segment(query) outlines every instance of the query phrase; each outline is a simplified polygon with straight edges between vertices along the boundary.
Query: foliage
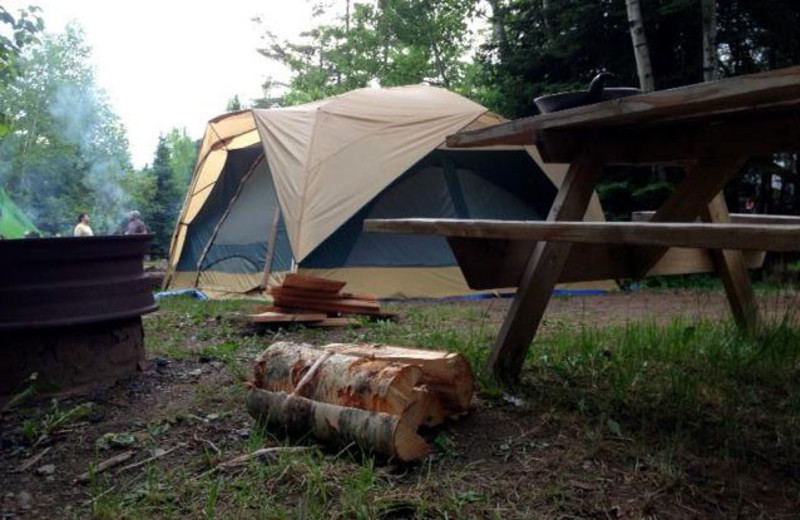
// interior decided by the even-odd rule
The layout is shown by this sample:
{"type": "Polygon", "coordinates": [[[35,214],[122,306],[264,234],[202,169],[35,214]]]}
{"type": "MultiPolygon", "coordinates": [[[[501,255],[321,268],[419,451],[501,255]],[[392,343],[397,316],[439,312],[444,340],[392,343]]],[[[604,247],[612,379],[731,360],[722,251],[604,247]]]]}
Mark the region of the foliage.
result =
{"type": "Polygon", "coordinates": [[[169,151],[170,164],[174,177],[174,183],[182,196],[190,182],[197,157],[199,143],[188,136],[186,132],[186,128],[179,129],[173,128],[166,134],[165,139],[166,145],[169,151]]]}
{"type": "MultiPolygon", "coordinates": [[[[38,42],[38,34],[43,30],[44,24],[38,7],[32,6],[20,10],[16,17],[0,4],[0,85],[7,84],[13,77],[16,71],[16,62],[23,48],[38,42]],[[7,35],[3,35],[3,25],[7,30],[7,35]]],[[[10,131],[10,127],[7,114],[0,110],[0,138],[10,131]]]]}
{"type": "Polygon", "coordinates": [[[383,86],[391,86],[427,82],[456,90],[468,90],[469,70],[471,66],[462,59],[469,53],[472,42],[468,22],[477,12],[477,0],[434,0],[427,2],[408,0],[381,0],[375,4],[367,3],[355,3],[345,19],[331,24],[322,24],[301,35],[302,40],[297,42],[281,42],[269,31],[264,35],[268,46],[258,50],[261,54],[288,67],[292,73],[288,91],[283,98],[283,104],[303,103],[342,93],[377,82],[383,86]]]}
{"type": "Polygon", "coordinates": [[[174,175],[171,164],[171,157],[166,138],[161,136],[158,143],[152,168],[152,174],[154,186],[154,193],[146,222],[150,231],[154,236],[152,244],[152,251],[155,256],[166,257],[169,250],[170,239],[177,215],[180,195],[175,184],[174,175]]]}
{"type": "Polygon", "coordinates": [[[17,60],[19,73],[8,84],[0,85],[0,113],[8,114],[11,132],[0,138],[0,180],[9,194],[43,231],[52,234],[69,234],[79,212],[89,212],[96,234],[117,231],[128,200],[121,183],[131,169],[125,128],[113,111],[103,91],[96,86],[91,61],[91,50],[85,42],[83,31],[72,23],[61,34],[44,34],[40,45],[29,46],[17,60]]]}
{"type": "Polygon", "coordinates": [[[16,17],[0,4],[0,29],[7,28],[6,34],[0,33],[0,83],[5,83],[14,72],[15,63],[23,49],[27,46],[38,42],[38,35],[44,28],[44,22],[40,15],[41,9],[35,6],[30,6],[19,10],[16,17]]]}

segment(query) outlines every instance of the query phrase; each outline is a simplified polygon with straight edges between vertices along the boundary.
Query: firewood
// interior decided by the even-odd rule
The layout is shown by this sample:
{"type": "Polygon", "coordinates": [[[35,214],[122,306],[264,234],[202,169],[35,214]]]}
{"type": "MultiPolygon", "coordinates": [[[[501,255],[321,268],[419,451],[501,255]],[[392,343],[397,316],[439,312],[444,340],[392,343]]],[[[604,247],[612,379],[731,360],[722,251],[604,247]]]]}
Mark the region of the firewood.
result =
{"type": "Polygon", "coordinates": [[[404,416],[372,412],[361,409],[320,402],[298,396],[291,396],[284,392],[275,392],[254,388],[247,395],[247,409],[251,416],[273,428],[278,427],[284,428],[291,434],[299,436],[306,435],[310,432],[315,438],[345,446],[351,443],[355,443],[379,453],[405,461],[412,461],[424,457],[430,448],[416,432],[417,425],[404,416]]]}
{"type": "Polygon", "coordinates": [[[351,299],[331,300],[281,295],[273,294],[273,300],[277,306],[294,308],[331,313],[375,314],[380,312],[380,307],[379,303],[370,301],[351,299]]]}
{"type": "Polygon", "coordinates": [[[407,410],[406,414],[413,423],[428,427],[432,427],[440,425],[445,421],[447,414],[439,398],[424,385],[414,388],[415,399],[414,404],[407,410]]]}
{"type": "Polygon", "coordinates": [[[468,411],[473,391],[474,380],[471,368],[465,357],[461,354],[388,345],[368,344],[331,344],[322,348],[342,354],[359,356],[382,361],[411,364],[419,367],[422,371],[421,384],[425,384],[431,392],[438,396],[447,413],[459,414],[468,411]]]}
{"type": "MultiPolygon", "coordinates": [[[[320,402],[400,415],[417,399],[414,389],[422,375],[422,370],[416,366],[335,353],[325,360],[298,394],[320,402]]],[[[256,358],[255,371],[255,386],[272,391],[293,392],[300,381],[318,359],[331,353],[308,345],[286,342],[279,342],[270,346],[256,358]]]]}
{"type": "Polygon", "coordinates": [[[371,294],[360,294],[345,292],[325,292],[309,289],[303,289],[294,287],[282,286],[269,286],[268,291],[271,295],[279,297],[292,297],[325,300],[338,300],[347,299],[360,300],[368,302],[377,302],[378,296],[371,294]]]}
{"type": "Polygon", "coordinates": [[[267,311],[256,314],[249,315],[249,321],[253,323],[308,323],[321,322],[327,319],[327,315],[323,313],[288,313],[267,311]]]}
{"type": "Polygon", "coordinates": [[[281,285],[285,287],[291,287],[300,289],[304,289],[322,292],[337,293],[347,284],[344,282],[294,273],[290,273],[285,276],[281,285]]]}

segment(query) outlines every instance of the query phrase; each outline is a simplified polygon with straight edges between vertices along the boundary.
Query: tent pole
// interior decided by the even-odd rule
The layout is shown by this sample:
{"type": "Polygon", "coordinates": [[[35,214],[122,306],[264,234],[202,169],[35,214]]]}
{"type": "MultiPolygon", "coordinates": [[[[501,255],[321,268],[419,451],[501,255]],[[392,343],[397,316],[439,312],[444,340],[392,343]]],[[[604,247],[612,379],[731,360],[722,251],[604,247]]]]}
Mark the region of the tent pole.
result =
{"type": "Polygon", "coordinates": [[[222,225],[227,218],[232,208],[242,191],[244,185],[249,179],[264,156],[262,152],[256,159],[250,169],[241,180],[234,194],[224,212],[215,226],[209,239],[203,250],[197,263],[197,273],[193,286],[198,287],[199,280],[201,273],[201,267],[213,242],[217,235],[222,225]]]}

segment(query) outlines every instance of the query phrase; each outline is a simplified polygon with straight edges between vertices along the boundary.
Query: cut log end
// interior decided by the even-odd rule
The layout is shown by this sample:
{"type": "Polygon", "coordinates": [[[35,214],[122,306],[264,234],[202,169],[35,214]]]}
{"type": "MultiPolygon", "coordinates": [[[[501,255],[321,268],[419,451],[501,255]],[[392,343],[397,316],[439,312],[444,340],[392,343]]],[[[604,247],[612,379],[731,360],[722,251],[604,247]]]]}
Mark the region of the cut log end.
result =
{"type": "Polygon", "coordinates": [[[426,456],[430,452],[430,447],[421,436],[417,433],[418,425],[414,422],[403,416],[398,422],[394,435],[395,455],[400,461],[409,462],[418,460],[426,456]]]}

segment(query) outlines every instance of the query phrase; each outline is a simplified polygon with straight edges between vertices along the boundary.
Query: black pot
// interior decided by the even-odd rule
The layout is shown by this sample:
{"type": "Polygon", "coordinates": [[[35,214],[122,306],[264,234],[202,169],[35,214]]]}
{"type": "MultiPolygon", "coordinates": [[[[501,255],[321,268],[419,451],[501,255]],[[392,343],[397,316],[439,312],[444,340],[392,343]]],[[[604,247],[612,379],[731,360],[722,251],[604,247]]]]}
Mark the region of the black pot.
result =
{"type": "Polygon", "coordinates": [[[541,113],[548,113],[582,106],[635,95],[643,93],[640,89],[628,87],[620,87],[604,88],[605,80],[613,76],[611,73],[600,73],[592,81],[587,90],[546,95],[536,98],[534,102],[541,113]]]}

